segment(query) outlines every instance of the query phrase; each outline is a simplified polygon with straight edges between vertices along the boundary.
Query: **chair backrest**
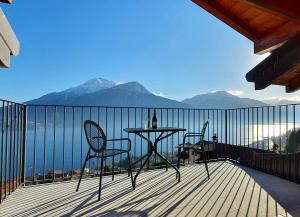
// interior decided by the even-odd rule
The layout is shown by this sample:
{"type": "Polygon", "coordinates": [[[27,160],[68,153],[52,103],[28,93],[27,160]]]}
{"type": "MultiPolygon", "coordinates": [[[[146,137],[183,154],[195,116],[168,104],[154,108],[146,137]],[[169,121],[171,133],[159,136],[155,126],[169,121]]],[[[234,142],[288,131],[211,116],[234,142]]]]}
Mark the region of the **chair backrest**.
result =
{"type": "Polygon", "coordinates": [[[203,126],[202,130],[201,131],[201,138],[202,136],[201,140],[205,139],[204,138],[205,132],[207,127],[209,123],[209,121],[206,121],[204,125],[203,126]]]}
{"type": "Polygon", "coordinates": [[[209,121],[206,121],[203,126],[202,131],[201,129],[200,141],[196,144],[201,145],[202,145],[202,144],[204,140],[205,132],[207,127],[209,123],[209,121]]]}
{"type": "Polygon", "coordinates": [[[104,132],[100,126],[95,122],[90,120],[86,120],[84,123],[84,129],[87,141],[91,148],[94,152],[99,153],[105,150],[107,142],[107,138],[104,132]]]}

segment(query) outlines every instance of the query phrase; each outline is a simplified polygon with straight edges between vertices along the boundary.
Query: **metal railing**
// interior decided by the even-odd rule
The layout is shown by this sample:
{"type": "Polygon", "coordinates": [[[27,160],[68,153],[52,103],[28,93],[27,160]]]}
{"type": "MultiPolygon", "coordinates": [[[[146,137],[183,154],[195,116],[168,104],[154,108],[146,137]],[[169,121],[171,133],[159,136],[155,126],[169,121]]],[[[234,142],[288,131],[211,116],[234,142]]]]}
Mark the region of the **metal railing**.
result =
{"type": "Polygon", "coordinates": [[[0,125],[1,129],[0,138],[0,202],[15,190],[20,185],[25,182],[26,171],[25,170],[25,161],[26,131],[26,105],[0,99],[0,125]]]}
{"type": "MultiPolygon", "coordinates": [[[[148,144],[137,136],[125,133],[122,129],[130,127],[148,127],[155,108],[159,127],[175,127],[186,128],[187,132],[200,132],[205,121],[210,120],[205,136],[205,141],[210,141],[213,136],[217,136],[219,143],[217,148],[209,157],[216,159],[228,159],[239,160],[247,151],[247,157],[240,161],[248,162],[253,151],[260,153],[274,154],[279,156],[300,151],[296,133],[299,129],[300,123],[300,105],[296,104],[232,109],[209,109],[175,108],[119,107],[89,106],[54,105],[25,105],[3,100],[1,100],[0,110],[2,131],[1,136],[0,159],[1,177],[1,200],[21,184],[31,184],[67,180],[78,177],[88,148],[83,129],[83,122],[88,119],[93,120],[101,126],[109,138],[128,137],[132,140],[131,154],[134,161],[148,151],[148,144]]],[[[184,132],[173,135],[160,142],[158,148],[159,152],[171,162],[177,164],[177,151],[176,146],[182,142],[184,132]]],[[[122,155],[105,160],[105,173],[112,175],[126,171],[126,158],[122,155]]],[[[91,160],[85,171],[85,176],[95,176],[99,175],[98,160],[91,160]]],[[[149,168],[160,167],[164,164],[154,157],[150,162],[149,168]]],[[[118,147],[122,148],[123,144],[116,142],[111,144],[114,148],[118,147]]],[[[191,143],[198,142],[192,137],[191,143]]],[[[147,135],[152,138],[157,135],[147,135]]],[[[137,169],[140,165],[134,165],[137,169]]]]}
{"type": "MultiPolygon", "coordinates": [[[[147,143],[134,135],[129,135],[123,131],[123,128],[132,127],[147,127],[155,109],[157,113],[158,126],[165,127],[177,127],[186,128],[188,132],[200,132],[205,121],[209,119],[209,125],[204,140],[210,141],[213,135],[217,136],[221,144],[227,144],[259,150],[267,150],[279,154],[283,154],[297,151],[297,144],[289,139],[291,133],[297,131],[300,121],[298,117],[300,105],[288,105],[270,106],[232,109],[203,109],[181,108],[156,108],[134,107],[112,107],[90,106],[52,105],[28,105],[28,117],[26,175],[28,183],[49,182],[70,179],[79,175],[79,170],[83,163],[84,157],[88,148],[82,127],[84,120],[89,119],[96,121],[102,127],[109,138],[128,137],[133,141],[131,153],[133,158],[137,159],[148,151],[147,143]]],[[[161,142],[158,147],[161,154],[165,156],[168,160],[175,164],[177,160],[176,155],[176,146],[181,143],[184,133],[179,133],[161,142]]],[[[125,159],[121,155],[105,162],[105,172],[113,175],[123,171],[125,159]]],[[[85,175],[98,175],[99,161],[90,161],[85,175]]],[[[151,162],[152,167],[162,165],[155,157],[151,162]]],[[[216,153],[215,158],[224,158],[228,153],[216,153]]],[[[123,145],[118,143],[112,143],[114,147],[123,145]]],[[[226,148],[221,151],[226,152],[226,148]]],[[[148,135],[153,137],[156,135],[148,135]]]]}
{"type": "MultiPolygon", "coordinates": [[[[102,127],[109,138],[128,137],[133,141],[131,152],[133,158],[137,159],[148,151],[147,143],[134,135],[125,133],[123,129],[129,127],[145,127],[149,125],[149,117],[152,117],[154,108],[134,107],[107,107],[85,106],[43,105],[28,105],[28,116],[27,149],[26,147],[27,157],[26,165],[27,171],[27,181],[35,183],[68,179],[79,175],[78,173],[83,163],[88,147],[83,130],[83,124],[84,120],[91,119],[98,123],[102,127]]],[[[205,121],[209,119],[210,123],[205,138],[208,140],[214,133],[222,135],[219,140],[223,141],[224,133],[224,124],[225,110],[209,109],[162,108],[155,108],[157,113],[158,123],[159,127],[173,126],[186,128],[189,131],[200,131],[205,121]]],[[[180,133],[160,142],[158,149],[162,155],[172,162],[176,164],[176,147],[182,140],[184,133],[180,133]]],[[[122,172],[125,160],[122,156],[113,158],[105,162],[106,172],[111,174],[122,172]]],[[[90,161],[88,167],[86,174],[91,175],[97,175],[99,171],[97,167],[99,161],[90,161]]],[[[153,166],[160,166],[161,163],[155,158],[151,160],[153,166]]],[[[116,142],[111,146],[123,146],[116,142]]],[[[153,137],[156,135],[149,135],[153,137]]]]}

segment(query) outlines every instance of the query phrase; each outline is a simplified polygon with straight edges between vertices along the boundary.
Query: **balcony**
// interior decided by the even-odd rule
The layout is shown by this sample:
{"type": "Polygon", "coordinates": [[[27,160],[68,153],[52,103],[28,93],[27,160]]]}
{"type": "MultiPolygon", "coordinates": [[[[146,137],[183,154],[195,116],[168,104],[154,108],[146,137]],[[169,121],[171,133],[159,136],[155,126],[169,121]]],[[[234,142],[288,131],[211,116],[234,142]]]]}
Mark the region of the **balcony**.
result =
{"type": "MultiPolygon", "coordinates": [[[[137,179],[137,188],[133,192],[129,178],[126,174],[125,156],[113,158],[105,162],[103,191],[101,201],[97,201],[97,192],[99,180],[99,161],[93,160],[87,165],[79,192],[75,192],[81,167],[88,149],[82,128],[83,121],[90,118],[101,125],[109,138],[128,137],[132,140],[131,154],[133,159],[138,159],[147,152],[147,142],[122,130],[127,127],[142,127],[153,114],[153,108],[77,106],[63,105],[25,105],[3,100],[0,110],[2,132],[0,136],[1,201],[0,208],[2,216],[105,216],[239,216],[300,216],[300,154],[295,147],[290,145],[293,132],[297,132],[299,124],[297,117],[300,105],[269,106],[257,108],[223,109],[156,108],[159,125],[186,128],[188,132],[199,132],[205,121],[209,119],[209,125],[205,135],[211,178],[207,180],[202,158],[190,154],[185,160],[185,166],[181,167],[181,183],[176,182],[174,169],[164,170],[164,163],[153,157],[147,167],[137,179]],[[212,137],[218,136],[218,141],[212,144],[212,137]]],[[[173,135],[158,144],[158,151],[173,164],[177,165],[177,144],[182,143],[184,132],[173,135]]],[[[114,147],[123,146],[117,142],[110,144],[114,147]]],[[[149,134],[149,139],[156,136],[149,134]]],[[[139,168],[139,163],[133,169],[139,168]]],[[[189,142],[195,142],[193,138],[189,142]]]]}
{"type": "Polygon", "coordinates": [[[113,183],[110,176],[106,176],[104,180],[102,201],[97,202],[98,177],[85,179],[79,192],[75,192],[77,181],[72,181],[38,185],[25,187],[19,189],[1,205],[1,212],[3,216],[67,216],[71,215],[78,216],[194,216],[299,216],[300,210],[300,185],[227,161],[209,162],[209,168],[211,172],[211,179],[207,180],[204,166],[201,164],[182,167],[182,180],[179,184],[175,179],[174,169],[167,170],[161,169],[144,172],[139,178],[136,191],[132,190],[129,178],[125,175],[116,175],[113,183]]]}

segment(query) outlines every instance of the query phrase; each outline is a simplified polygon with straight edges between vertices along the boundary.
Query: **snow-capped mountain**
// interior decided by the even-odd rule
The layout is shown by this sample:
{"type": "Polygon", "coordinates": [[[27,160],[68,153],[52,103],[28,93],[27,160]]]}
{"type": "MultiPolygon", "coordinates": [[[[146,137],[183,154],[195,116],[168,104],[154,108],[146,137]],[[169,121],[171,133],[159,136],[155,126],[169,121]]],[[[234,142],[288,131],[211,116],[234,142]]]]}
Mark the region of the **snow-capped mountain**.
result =
{"type": "Polygon", "coordinates": [[[61,92],[63,93],[80,96],[81,95],[92,93],[101,90],[109,88],[116,86],[116,83],[112,81],[107,80],[102,78],[94,78],[76,87],[70,88],[61,92]]]}
{"type": "Polygon", "coordinates": [[[71,88],[65,90],[60,92],[55,92],[47,94],[37,99],[26,102],[29,104],[48,104],[46,105],[53,104],[64,104],[65,102],[72,101],[74,98],[88,94],[102,90],[116,86],[115,82],[100,78],[94,78],[78,86],[71,88]]]}

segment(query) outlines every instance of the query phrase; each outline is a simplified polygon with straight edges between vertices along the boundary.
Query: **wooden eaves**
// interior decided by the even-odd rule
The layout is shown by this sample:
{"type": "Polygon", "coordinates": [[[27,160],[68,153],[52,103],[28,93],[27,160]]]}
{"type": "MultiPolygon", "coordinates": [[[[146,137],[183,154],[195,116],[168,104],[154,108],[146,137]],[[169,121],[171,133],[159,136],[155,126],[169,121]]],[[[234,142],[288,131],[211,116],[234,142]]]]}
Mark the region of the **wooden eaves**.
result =
{"type": "MultiPolygon", "coordinates": [[[[19,42],[10,24],[1,8],[0,9],[0,67],[9,67],[10,65],[10,56],[12,55],[16,56],[19,54],[20,46],[19,42]]],[[[8,3],[12,3],[12,0],[0,0],[0,2],[8,3]]]]}
{"type": "Polygon", "coordinates": [[[282,85],[286,86],[287,92],[291,92],[300,88],[300,75],[297,68],[300,63],[298,56],[291,55],[299,55],[298,50],[300,50],[300,44],[295,44],[295,38],[300,31],[300,1],[296,0],[191,0],[195,3],[228,25],[249,39],[254,42],[254,53],[261,54],[268,52],[272,53],[267,59],[257,66],[247,74],[247,80],[255,83],[255,89],[262,89],[271,84],[282,85]],[[271,70],[274,66],[275,59],[278,59],[276,64],[276,70],[271,70]],[[293,41],[287,45],[285,45],[288,41],[293,39],[293,41]],[[292,49],[288,50],[289,47],[292,49]]]}

